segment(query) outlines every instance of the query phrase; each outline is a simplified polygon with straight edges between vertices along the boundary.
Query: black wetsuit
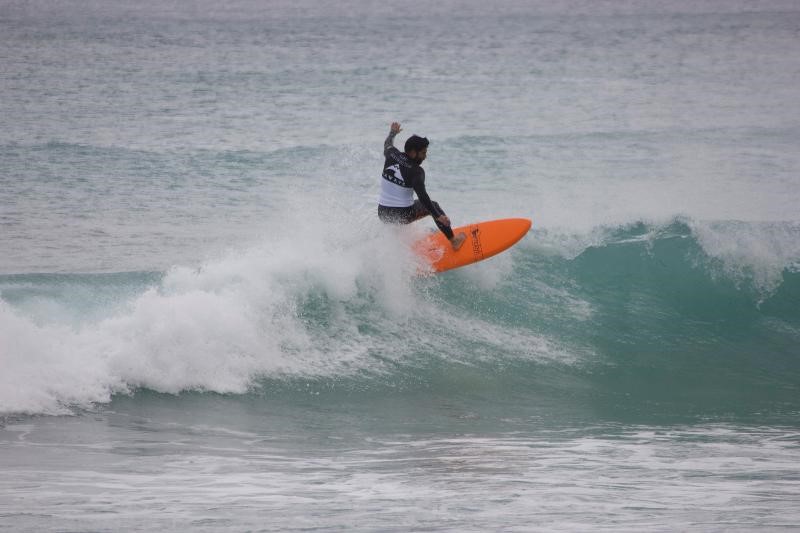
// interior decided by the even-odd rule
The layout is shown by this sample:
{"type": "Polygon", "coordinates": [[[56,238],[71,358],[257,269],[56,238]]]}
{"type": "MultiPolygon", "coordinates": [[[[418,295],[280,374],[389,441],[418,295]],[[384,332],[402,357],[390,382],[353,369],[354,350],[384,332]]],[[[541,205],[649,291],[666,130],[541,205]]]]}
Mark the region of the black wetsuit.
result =
{"type": "Polygon", "coordinates": [[[384,149],[385,160],[382,178],[388,183],[382,183],[381,199],[390,198],[396,203],[407,203],[413,198],[412,189],[418,199],[409,205],[391,206],[378,204],[378,216],[384,223],[407,224],[431,214],[438,228],[443,232],[448,239],[453,239],[453,232],[450,226],[440,222],[437,218],[445,214],[438,203],[431,200],[425,188],[425,173],[423,168],[393,146],[394,137],[397,133],[390,133],[385,142],[384,149]]]}

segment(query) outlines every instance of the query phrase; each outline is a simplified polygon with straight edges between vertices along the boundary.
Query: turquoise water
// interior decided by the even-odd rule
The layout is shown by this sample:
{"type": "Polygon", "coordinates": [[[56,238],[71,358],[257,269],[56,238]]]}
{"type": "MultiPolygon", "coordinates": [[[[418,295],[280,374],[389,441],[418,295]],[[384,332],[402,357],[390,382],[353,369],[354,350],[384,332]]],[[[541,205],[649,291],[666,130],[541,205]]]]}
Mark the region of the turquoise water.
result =
{"type": "Polygon", "coordinates": [[[796,528],[800,495],[800,170],[798,93],[800,12],[793,2],[703,2],[505,3],[490,10],[473,1],[389,6],[357,0],[334,6],[311,1],[227,4],[35,2],[0,6],[0,342],[0,528],[12,531],[225,530],[779,530],[796,528]],[[407,244],[434,227],[427,221],[399,231],[379,226],[375,206],[383,140],[393,119],[429,139],[428,190],[456,223],[514,216],[533,218],[532,231],[512,250],[482,263],[433,277],[420,277],[407,244]]]}

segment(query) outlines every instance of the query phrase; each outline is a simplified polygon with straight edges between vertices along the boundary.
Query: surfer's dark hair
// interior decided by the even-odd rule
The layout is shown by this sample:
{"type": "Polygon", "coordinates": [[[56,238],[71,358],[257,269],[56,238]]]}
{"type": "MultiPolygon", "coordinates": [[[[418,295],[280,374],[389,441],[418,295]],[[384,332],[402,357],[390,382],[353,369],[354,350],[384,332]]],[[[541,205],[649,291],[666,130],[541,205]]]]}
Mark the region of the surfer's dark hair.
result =
{"type": "Polygon", "coordinates": [[[405,152],[414,151],[419,151],[428,147],[430,141],[426,138],[415,135],[413,135],[406,140],[404,148],[405,152]]]}

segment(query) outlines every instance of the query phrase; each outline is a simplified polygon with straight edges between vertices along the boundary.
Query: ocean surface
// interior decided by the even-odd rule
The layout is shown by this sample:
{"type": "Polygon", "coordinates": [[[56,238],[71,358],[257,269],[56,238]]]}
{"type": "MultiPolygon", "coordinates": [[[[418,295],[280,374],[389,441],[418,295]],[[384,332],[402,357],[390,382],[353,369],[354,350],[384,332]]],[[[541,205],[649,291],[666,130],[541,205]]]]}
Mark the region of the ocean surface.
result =
{"type": "Polygon", "coordinates": [[[796,1],[461,1],[171,0],[0,0],[0,531],[767,531],[800,528],[800,6],[796,1]],[[429,219],[398,230],[378,223],[376,207],[383,143],[392,120],[403,123],[398,146],[413,132],[431,139],[426,169],[428,191],[456,224],[506,217],[531,217],[533,228],[516,247],[488,261],[437,276],[421,276],[409,243],[435,228],[429,219]]]}

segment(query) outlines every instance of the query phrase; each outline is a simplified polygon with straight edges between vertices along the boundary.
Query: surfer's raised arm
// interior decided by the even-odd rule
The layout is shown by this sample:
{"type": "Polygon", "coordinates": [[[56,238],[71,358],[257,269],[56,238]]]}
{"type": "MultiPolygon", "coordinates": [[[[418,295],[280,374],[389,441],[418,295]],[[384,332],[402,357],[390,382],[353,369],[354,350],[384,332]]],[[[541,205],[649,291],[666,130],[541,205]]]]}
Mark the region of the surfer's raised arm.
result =
{"type": "Polygon", "coordinates": [[[386,155],[389,150],[394,147],[394,138],[402,129],[399,123],[393,122],[390,128],[390,132],[384,143],[384,155],[386,155]]]}
{"type": "Polygon", "coordinates": [[[399,123],[393,122],[390,129],[390,132],[385,141],[384,146],[384,154],[385,158],[393,160],[404,167],[409,168],[414,166],[415,162],[410,159],[406,154],[402,152],[394,146],[394,138],[402,129],[399,123]]]}

